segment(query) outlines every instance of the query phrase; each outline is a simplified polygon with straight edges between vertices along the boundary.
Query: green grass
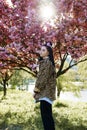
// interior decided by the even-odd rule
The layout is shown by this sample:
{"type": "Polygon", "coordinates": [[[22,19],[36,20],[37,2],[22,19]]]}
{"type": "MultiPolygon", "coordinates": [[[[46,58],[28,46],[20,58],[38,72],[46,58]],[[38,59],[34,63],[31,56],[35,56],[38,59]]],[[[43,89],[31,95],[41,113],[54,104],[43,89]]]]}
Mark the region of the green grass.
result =
{"type": "MultiPolygon", "coordinates": [[[[0,92],[0,130],[43,130],[42,120],[41,119],[39,107],[39,103],[35,104],[31,94],[29,92],[23,91],[9,90],[7,94],[6,98],[2,98],[2,92],[0,92]]],[[[70,102],[57,100],[57,101],[54,102],[53,109],[53,114],[56,126],[56,130],[87,130],[87,103],[83,103],[79,102],[78,103],[74,102],[70,102]]]]}

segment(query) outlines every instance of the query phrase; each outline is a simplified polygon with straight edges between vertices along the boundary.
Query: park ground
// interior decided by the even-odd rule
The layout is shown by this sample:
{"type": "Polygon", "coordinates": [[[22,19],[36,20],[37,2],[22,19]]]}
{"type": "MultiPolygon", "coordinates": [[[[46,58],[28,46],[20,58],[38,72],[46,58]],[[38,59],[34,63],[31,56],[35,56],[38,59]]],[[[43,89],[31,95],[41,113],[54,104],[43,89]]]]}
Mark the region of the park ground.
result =
{"type": "MultiPolygon", "coordinates": [[[[41,119],[39,107],[39,103],[35,104],[32,96],[29,92],[25,91],[13,90],[9,90],[6,97],[4,98],[2,97],[3,93],[1,91],[0,94],[0,130],[43,130],[43,127],[41,119]]],[[[57,99],[54,103],[53,106],[53,114],[56,126],[56,130],[87,130],[87,103],[85,102],[78,102],[62,100],[57,99]]]]}

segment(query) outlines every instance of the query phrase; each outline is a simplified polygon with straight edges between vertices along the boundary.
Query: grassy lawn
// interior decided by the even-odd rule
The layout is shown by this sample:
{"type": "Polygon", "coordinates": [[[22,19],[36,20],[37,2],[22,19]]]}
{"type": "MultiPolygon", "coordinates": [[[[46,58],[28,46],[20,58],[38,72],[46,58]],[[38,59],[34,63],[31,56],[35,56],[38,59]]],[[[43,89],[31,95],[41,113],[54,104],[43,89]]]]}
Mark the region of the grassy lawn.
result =
{"type": "MultiPolygon", "coordinates": [[[[2,92],[0,92],[0,130],[43,130],[43,127],[40,114],[39,107],[39,103],[35,104],[31,94],[29,92],[23,91],[13,90],[9,90],[5,99],[2,99],[2,92]]],[[[57,101],[54,102],[53,108],[53,112],[56,125],[56,130],[87,130],[87,103],[83,103],[79,102],[77,103],[57,100],[57,101]]]]}

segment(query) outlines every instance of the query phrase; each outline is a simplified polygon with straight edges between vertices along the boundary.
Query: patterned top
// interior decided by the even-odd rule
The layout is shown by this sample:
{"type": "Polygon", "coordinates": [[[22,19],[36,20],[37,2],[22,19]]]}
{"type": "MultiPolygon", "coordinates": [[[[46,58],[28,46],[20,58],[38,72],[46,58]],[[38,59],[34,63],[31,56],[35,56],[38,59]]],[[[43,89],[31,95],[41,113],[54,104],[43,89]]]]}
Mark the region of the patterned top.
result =
{"type": "Polygon", "coordinates": [[[47,98],[51,101],[55,100],[56,98],[56,74],[55,67],[54,67],[49,59],[50,58],[48,58],[41,60],[39,63],[39,71],[37,75],[37,79],[35,85],[34,92],[36,92],[37,93],[35,97],[36,101],[39,101],[39,99],[46,98],[47,98]]]}

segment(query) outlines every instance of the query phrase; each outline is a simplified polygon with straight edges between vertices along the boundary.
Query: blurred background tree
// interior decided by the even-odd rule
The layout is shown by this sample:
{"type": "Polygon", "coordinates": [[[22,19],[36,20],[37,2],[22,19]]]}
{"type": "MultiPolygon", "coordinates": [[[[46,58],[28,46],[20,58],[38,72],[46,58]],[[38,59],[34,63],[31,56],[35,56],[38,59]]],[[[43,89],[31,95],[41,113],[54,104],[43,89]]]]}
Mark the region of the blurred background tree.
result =
{"type": "Polygon", "coordinates": [[[10,80],[9,81],[9,85],[10,85],[12,89],[26,90],[28,89],[28,87],[30,79],[34,79],[35,78],[31,76],[33,75],[30,75],[26,72],[22,70],[15,70],[14,74],[10,80]]]}

